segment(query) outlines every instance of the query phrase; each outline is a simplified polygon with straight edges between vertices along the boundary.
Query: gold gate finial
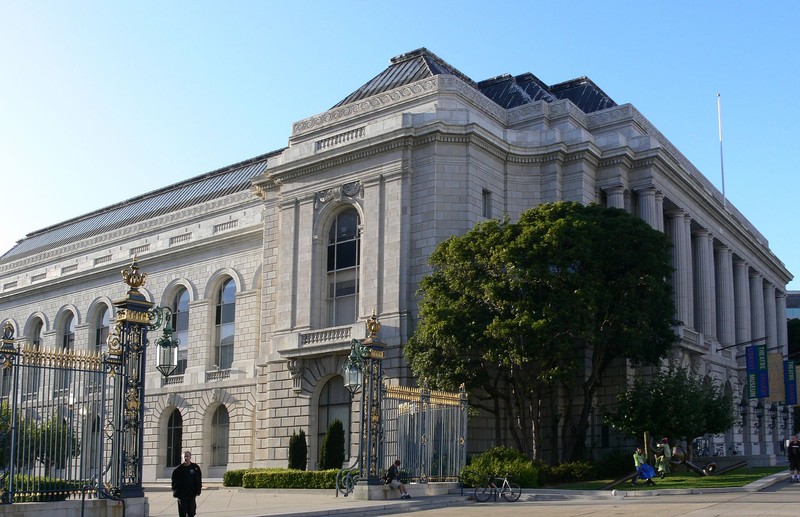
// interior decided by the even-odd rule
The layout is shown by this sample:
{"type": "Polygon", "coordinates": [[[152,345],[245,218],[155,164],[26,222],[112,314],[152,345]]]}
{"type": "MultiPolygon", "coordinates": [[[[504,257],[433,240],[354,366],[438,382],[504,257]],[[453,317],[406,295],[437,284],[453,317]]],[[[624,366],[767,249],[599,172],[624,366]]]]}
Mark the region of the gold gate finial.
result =
{"type": "Polygon", "coordinates": [[[366,321],[366,325],[368,332],[368,338],[372,338],[380,331],[381,325],[378,319],[374,308],[372,314],[366,321]]]}
{"type": "Polygon", "coordinates": [[[145,284],[147,273],[140,273],[136,255],[134,257],[130,269],[126,268],[121,271],[122,276],[126,284],[130,286],[132,289],[136,290],[145,284]]]}

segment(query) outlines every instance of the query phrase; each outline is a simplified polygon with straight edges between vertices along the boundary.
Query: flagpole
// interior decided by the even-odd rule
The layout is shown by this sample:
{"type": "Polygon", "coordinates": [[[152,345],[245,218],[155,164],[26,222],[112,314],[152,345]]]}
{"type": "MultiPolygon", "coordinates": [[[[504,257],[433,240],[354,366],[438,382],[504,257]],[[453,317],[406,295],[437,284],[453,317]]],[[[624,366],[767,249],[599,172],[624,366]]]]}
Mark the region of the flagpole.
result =
{"type": "Polygon", "coordinates": [[[717,93],[717,100],[718,122],[719,141],[720,149],[720,160],[721,176],[722,184],[723,206],[726,207],[725,181],[724,174],[723,146],[722,136],[721,113],[721,104],[720,93],[717,93]]]}

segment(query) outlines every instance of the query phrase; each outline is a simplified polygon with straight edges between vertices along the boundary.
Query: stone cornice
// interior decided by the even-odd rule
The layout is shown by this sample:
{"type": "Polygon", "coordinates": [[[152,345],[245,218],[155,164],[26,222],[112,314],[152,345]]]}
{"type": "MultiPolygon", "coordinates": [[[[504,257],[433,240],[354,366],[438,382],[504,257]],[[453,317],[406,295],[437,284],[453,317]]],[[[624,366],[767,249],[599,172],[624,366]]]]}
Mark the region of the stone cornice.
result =
{"type": "Polygon", "coordinates": [[[164,230],[168,226],[176,225],[214,212],[238,204],[258,203],[250,191],[244,191],[220,198],[130,225],[87,238],[82,238],[60,247],[50,250],[34,254],[0,265],[0,274],[19,269],[35,264],[40,267],[50,262],[69,259],[76,254],[85,254],[126,241],[132,236],[138,235],[154,229],[164,230]]]}
{"type": "Polygon", "coordinates": [[[293,137],[305,134],[332,124],[337,124],[362,115],[402,102],[420,97],[436,91],[438,86],[438,76],[434,76],[357,102],[345,105],[318,115],[295,122],[292,127],[292,133],[293,137]]]}

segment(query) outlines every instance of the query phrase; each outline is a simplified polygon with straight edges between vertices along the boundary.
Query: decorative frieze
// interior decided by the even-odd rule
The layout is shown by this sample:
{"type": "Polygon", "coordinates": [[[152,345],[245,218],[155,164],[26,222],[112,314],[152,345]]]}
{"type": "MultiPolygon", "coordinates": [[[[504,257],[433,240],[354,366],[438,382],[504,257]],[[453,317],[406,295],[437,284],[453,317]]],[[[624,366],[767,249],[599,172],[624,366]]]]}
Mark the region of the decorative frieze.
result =
{"type": "Polygon", "coordinates": [[[315,196],[314,208],[317,209],[331,201],[340,201],[344,198],[354,198],[358,197],[363,198],[364,187],[360,180],[322,191],[317,192],[315,196]]]}

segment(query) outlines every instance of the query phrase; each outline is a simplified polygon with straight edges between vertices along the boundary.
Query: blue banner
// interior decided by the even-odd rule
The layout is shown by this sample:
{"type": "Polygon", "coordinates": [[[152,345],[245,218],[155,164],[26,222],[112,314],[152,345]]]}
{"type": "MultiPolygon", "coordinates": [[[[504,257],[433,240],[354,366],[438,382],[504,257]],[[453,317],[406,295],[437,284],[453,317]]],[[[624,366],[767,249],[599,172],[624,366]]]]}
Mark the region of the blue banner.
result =
{"type": "Polygon", "coordinates": [[[795,360],[790,359],[785,361],[784,362],[784,374],[785,396],[785,404],[790,405],[797,405],[796,365],[795,360]]]}
{"type": "Polygon", "coordinates": [[[766,345],[753,345],[746,348],[747,395],[749,399],[758,398],[764,398],[769,396],[768,368],[767,363],[766,345]]]}

